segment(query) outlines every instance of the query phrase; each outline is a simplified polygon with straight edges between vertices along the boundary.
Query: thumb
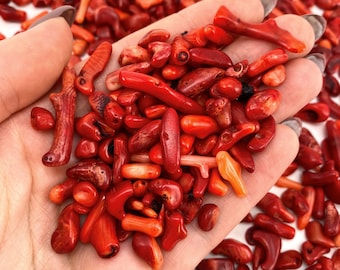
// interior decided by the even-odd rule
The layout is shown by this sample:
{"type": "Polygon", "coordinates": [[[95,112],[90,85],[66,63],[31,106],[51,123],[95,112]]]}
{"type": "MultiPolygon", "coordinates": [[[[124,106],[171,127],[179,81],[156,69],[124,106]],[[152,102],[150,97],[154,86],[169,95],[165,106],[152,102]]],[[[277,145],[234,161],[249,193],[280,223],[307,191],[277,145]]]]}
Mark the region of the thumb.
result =
{"type": "Polygon", "coordinates": [[[30,104],[36,100],[49,90],[58,79],[70,57],[72,48],[72,35],[69,26],[64,18],[59,17],[48,20],[26,31],[4,40],[0,42],[0,123],[12,114],[30,104]]]}

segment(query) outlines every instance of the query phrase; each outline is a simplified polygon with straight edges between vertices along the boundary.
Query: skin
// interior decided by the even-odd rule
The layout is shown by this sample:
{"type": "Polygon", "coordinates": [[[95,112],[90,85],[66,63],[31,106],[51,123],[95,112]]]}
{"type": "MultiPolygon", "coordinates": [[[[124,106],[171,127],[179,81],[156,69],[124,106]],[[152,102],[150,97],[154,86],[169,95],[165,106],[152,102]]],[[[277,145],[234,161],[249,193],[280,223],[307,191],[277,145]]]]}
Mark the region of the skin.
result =
{"type": "MultiPolygon", "coordinates": [[[[120,253],[113,259],[100,259],[90,245],[79,244],[71,255],[57,255],[50,246],[50,237],[56,225],[56,220],[61,208],[48,201],[49,190],[58,183],[64,180],[66,166],[58,168],[49,168],[42,166],[41,156],[48,151],[53,135],[49,132],[37,132],[31,128],[29,119],[32,106],[52,107],[46,95],[58,79],[71,54],[72,38],[69,27],[61,17],[47,21],[24,33],[15,36],[0,43],[0,127],[0,216],[0,260],[3,269],[45,269],[50,266],[54,269],[118,269],[149,269],[147,265],[134,255],[129,241],[122,244],[120,253]]],[[[195,222],[188,227],[188,236],[171,251],[164,253],[164,269],[193,269],[240,221],[273,185],[283,171],[294,158],[298,149],[298,139],[295,133],[286,126],[278,124],[275,139],[265,151],[255,155],[256,170],[253,174],[243,173],[249,194],[244,198],[237,198],[231,189],[225,198],[208,197],[206,202],[212,201],[218,204],[221,210],[219,222],[210,233],[200,232],[195,222]]],[[[278,123],[289,117],[315,97],[321,88],[322,80],[321,73],[315,63],[301,57],[308,53],[314,42],[312,27],[302,18],[290,15],[278,18],[279,25],[296,35],[307,44],[307,50],[300,55],[290,55],[291,59],[287,66],[287,80],[279,88],[282,94],[282,102],[274,117],[278,123]]],[[[260,22],[263,17],[263,8],[258,0],[240,1],[227,0],[223,1],[206,0],[186,11],[157,23],[154,27],[170,29],[174,34],[209,23],[219,3],[224,3],[241,18],[250,22],[260,22]],[[204,17],[199,14],[209,14],[204,17]]],[[[227,49],[235,61],[246,58],[252,60],[276,45],[260,41],[243,38],[227,49]]],[[[135,44],[149,27],[114,44],[113,60],[117,59],[119,51],[128,44],[135,44]]],[[[103,86],[105,74],[116,65],[111,63],[96,83],[97,87],[103,86]]]]}

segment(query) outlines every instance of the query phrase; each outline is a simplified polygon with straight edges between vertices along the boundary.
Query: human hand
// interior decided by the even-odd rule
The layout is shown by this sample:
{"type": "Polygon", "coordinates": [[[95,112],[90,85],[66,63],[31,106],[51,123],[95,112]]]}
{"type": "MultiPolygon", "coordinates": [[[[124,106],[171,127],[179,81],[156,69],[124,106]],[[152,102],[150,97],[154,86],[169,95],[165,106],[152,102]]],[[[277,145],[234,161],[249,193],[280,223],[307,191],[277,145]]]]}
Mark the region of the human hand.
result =
{"type": "MultiPolygon", "coordinates": [[[[50,241],[60,209],[48,200],[48,194],[51,188],[64,180],[66,166],[56,168],[44,167],[41,162],[42,155],[46,153],[52,141],[52,134],[34,131],[30,125],[29,117],[32,106],[51,107],[46,93],[56,82],[68,60],[71,52],[72,38],[69,28],[62,18],[49,20],[24,33],[0,42],[1,97],[0,118],[0,140],[2,144],[0,148],[0,192],[0,259],[3,269],[43,269],[47,268],[60,269],[121,269],[148,269],[147,265],[134,255],[130,241],[122,243],[120,252],[114,258],[108,259],[99,258],[92,246],[79,244],[71,254],[65,255],[56,254],[51,248],[50,241]]],[[[188,226],[188,236],[170,252],[164,252],[164,269],[192,269],[230,232],[271,187],[294,158],[298,149],[298,142],[296,134],[286,126],[278,124],[275,138],[264,152],[258,154],[254,157],[256,169],[254,173],[243,172],[243,178],[247,185],[248,193],[245,198],[240,198],[229,192],[224,198],[207,197],[206,202],[212,201],[220,207],[221,215],[215,228],[207,233],[200,231],[194,222],[188,226]]],[[[310,50],[314,43],[314,33],[309,23],[300,17],[287,14],[277,19],[279,25],[307,44],[307,50],[301,55],[290,54],[291,60],[287,65],[287,80],[278,89],[283,93],[280,107],[274,116],[278,123],[293,115],[316,95],[321,88],[322,79],[320,69],[311,61],[302,57],[310,50]]],[[[212,17],[220,4],[224,4],[245,21],[260,22],[263,18],[263,8],[259,0],[249,0],[246,4],[241,1],[223,0],[206,0],[158,23],[151,27],[168,29],[175,34],[212,22],[212,17]]],[[[271,43],[246,38],[242,38],[226,49],[234,62],[244,59],[253,60],[274,47],[271,43]]],[[[146,28],[114,44],[113,60],[106,70],[111,70],[117,67],[115,60],[120,50],[130,44],[134,44],[150,28],[146,28]]],[[[103,89],[105,73],[96,82],[97,89],[103,89]]]]}

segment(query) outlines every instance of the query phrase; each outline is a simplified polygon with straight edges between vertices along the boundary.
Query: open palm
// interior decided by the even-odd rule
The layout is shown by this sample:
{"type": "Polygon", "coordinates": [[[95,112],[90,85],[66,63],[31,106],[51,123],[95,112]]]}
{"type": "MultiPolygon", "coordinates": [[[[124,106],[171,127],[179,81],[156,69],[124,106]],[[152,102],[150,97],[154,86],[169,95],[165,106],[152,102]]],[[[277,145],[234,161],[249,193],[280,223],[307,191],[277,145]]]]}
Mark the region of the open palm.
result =
{"type": "MultiPolygon", "coordinates": [[[[50,240],[60,208],[48,201],[49,190],[56,184],[64,180],[66,167],[55,168],[43,167],[41,160],[42,155],[47,152],[52,141],[52,133],[34,131],[30,125],[30,109],[36,105],[51,107],[47,94],[58,79],[69,58],[72,44],[72,36],[66,22],[61,18],[48,20],[26,32],[0,42],[0,175],[0,253],[1,269],[95,269],[148,269],[147,265],[133,254],[130,241],[122,244],[120,253],[115,257],[110,259],[99,258],[92,246],[79,244],[70,255],[58,255],[51,249],[50,240]]],[[[224,198],[206,198],[218,204],[221,210],[220,221],[210,233],[203,233],[193,224],[188,227],[188,237],[177,245],[174,250],[165,253],[164,269],[192,269],[212,248],[218,244],[269,189],[295,156],[298,148],[298,141],[295,133],[288,126],[278,125],[276,136],[266,151],[255,156],[256,170],[253,174],[243,173],[249,193],[245,198],[241,199],[230,193],[224,198]],[[236,204],[239,211],[232,210],[236,204]]],[[[291,60],[287,65],[287,80],[279,88],[283,96],[281,106],[274,115],[278,123],[289,117],[317,95],[322,83],[321,72],[313,62],[298,55],[291,55],[291,60]]],[[[211,1],[207,0],[157,23],[153,28],[165,28],[176,34],[209,23],[219,4],[227,4],[232,11],[243,19],[253,23],[263,20],[263,9],[259,0],[247,1],[246,6],[243,2],[230,0],[211,1]]],[[[274,48],[272,44],[261,41],[242,38],[227,49],[234,62],[245,58],[251,61],[268,50],[274,48]]],[[[303,19],[296,16],[289,15],[278,18],[278,24],[290,31],[306,43],[309,52],[314,42],[314,34],[310,25],[303,19]]],[[[150,27],[115,43],[113,60],[107,70],[115,68],[114,60],[122,48],[128,44],[134,44],[150,27]]],[[[104,74],[97,80],[97,86],[103,86],[104,74]]]]}

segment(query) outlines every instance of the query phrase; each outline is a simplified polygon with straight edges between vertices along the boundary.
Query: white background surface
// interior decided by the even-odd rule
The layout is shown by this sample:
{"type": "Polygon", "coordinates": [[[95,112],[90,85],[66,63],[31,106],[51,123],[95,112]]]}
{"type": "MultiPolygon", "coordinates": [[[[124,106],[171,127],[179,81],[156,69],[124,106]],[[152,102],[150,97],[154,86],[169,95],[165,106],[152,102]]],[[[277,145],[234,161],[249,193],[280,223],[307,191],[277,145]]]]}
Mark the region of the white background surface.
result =
{"type": "MultiPolygon", "coordinates": [[[[293,249],[299,250],[302,242],[306,239],[303,231],[296,230],[296,235],[294,239],[290,240],[283,240],[282,250],[293,249]]],[[[5,22],[0,17],[0,32],[6,36],[6,37],[10,37],[17,32],[20,28],[20,24],[18,23],[5,22]]],[[[320,142],[324,136],[324,124],[311,125],[304,123],[304,127],[305,126],[310,130],[311,130],[316,139],[320,142]]],[[[247,228],[245,225],[239,224],[227,237],[235,238],[245,242],[244,236],[245,228],[247,228]]],[[[39,13],[44,9],[40,8],[38,9],[33,7],[33,5],[28,5],[24,7],[19,7],[20,9],[24,9],[27,13],[27,18],[30,18],[39,13]]],[[[271,191],[279,195],[284,190],[280,188],[273,187],[271,191]]],[[[299,179],[300,172],[296,173],[289,177],[295,179],[299,179]]],[[[314,11],[318,12],[317,10],[314,11]]]]}

